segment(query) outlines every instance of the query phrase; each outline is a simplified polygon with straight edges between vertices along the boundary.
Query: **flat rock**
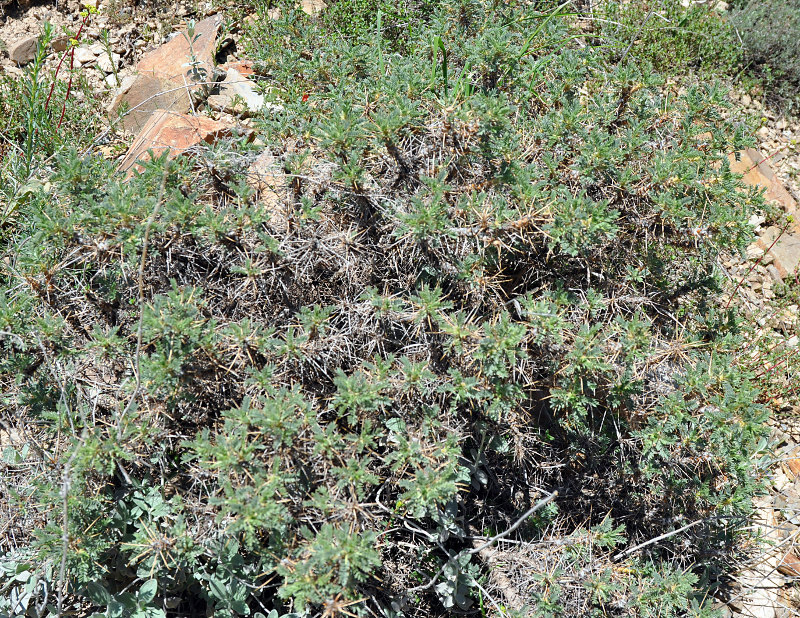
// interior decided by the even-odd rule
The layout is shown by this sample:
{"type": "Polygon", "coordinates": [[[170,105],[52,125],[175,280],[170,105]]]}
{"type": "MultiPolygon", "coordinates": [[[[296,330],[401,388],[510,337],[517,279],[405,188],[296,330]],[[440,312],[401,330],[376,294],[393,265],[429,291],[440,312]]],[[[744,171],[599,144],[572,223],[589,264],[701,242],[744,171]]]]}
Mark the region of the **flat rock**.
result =
{"type": "Polygon", "coordinates": [[[191,109],[191,90],[201,87],[196,83],[212,79],[216,38],[221,22],[221,15],[215,15],[195,24],[195,38],[191,45],[182,32],[163,45],[145,54],[136,66],[136,78],[119,89],[108,109],[111,115],[124,112],[120,125],[127,131],[142,131],[154,110],[167,109],[173,112],[184,113],[191,109]]]}
{"type": "Polygon", "coordinates": [[[184,32],[180,33],[168,42],[145,54],[138,63],[136,69],[139,74],[146,76],[175,81],[183,84],[183,79],[193,68],[191,65],[193,52],[196,64],[193,69],[209,76],[212,74],[217,35],[222,19],[219,14],[205,19],[195,24],[194,31],[194,39],[191,44],[184,32]]]}
{"type": "Polygon", "coordinates": [[[264,97],[255,91],[255,84],[242,75],[239,71],[233,68],[228,68],[225,80],[220,83],[219,94],[208,96],[207,104],[212,108],[236,115],[247,116],[262,110],[265,102],[264,97]]]}
{"type": "Polygon", "coordinates": [[[219,139],[232,136],[233,126],[227,123],[216,121],[204,116],[194,116],[163,110],[155,110],[133,143],[119,167],[120,171],[131,172],[136,164],[161,155],[169,150],[168,158],[172,159],[186,152],[193,147],[203,143],[211,144],[219,139]]]}
{"type": "Polygon", "coordinates": [[[791,550],[785,554],[776,569],[782,574],[791,577],[800,577],[800,559],[795,554],[793,550],[791,550]]]}
{"type": "Polygon", "coordinates": [[[270,205],[278,205],[284,198],[289,186],[288,180],[278,160],[268,151],[264,151],[255,159],[248,169],[247,178],[247,183],[256,193],[257,200],[267,201],[270,205]]]}
{"type": "Polygon", "coordinates": [[[220,69],[226,72],[232,69],[236,71],[244,77],[249,78],[255,74],[255,68],[253,63],[248,60],[241,60],[243,61],[235,60],[237,61],[232,61],[219,65],[219,69],[220,69]]]}
{"type": "Polygon", "coordinates": [[[15,63],[20,65],[24,65],[30,62],[35,58],[37,49],[37,43],[38,37],[32,36],[21,40],[12,45],[8,51],[10,59],[15,63]]]}
{"type": "Polygon", "coordinates": [[[96,61],[96,56],[93,51],[85,47],[79,47],[74,50],[74,58],[75,62],[81,65],[91,64],[96,61]]]}
{"type": "MultiPolygon", "coordinates": [[[[794,215],[797,210],[797,203],[785,188],[769,165],[768,160],[757,150],[750,148],[740,152],[738,162],[735,156],[729,156],[731,171],[743,175],[743,181],[750,186],[761,187],[765,190],[764,196],[766,200],[780,205],[786,213],[794,215]]],[[[800,222],[797,222],[794,231],[800,232],[800,222]]]]}
{"type": "Polygon", "coordinates": [[[66,50],[69,42],[69,36],[59,36],[52,39],[50,46],[53,51],[57,53],[61,53],[66,50]]]}
{"type": "Polygon", "coordinates": [[[758,243],[765,251],[771,247],[770,252],[774,259],[772,264],[782,279],[795,273],[797,268],[800,263],[800,234],[793,233],[787,230],[781,234],[781,229],[775,226],[771,226],[763,232],[758,241],[758,243]]]}
{"type": "Polygon", "coordinates": [[[191,109],[191,95],[189,89],[185,86],[177,85],[172,81],[139,75],[129,77],[124,80],[110,107],[110,111],[117,112],[126,111],[121,120],[122,127],[129,131],[139,131],[143,130],[151,116],[157,110],[167,109],[176,113],[183,113],[191,109]]]}
{"type": "Polygon", "coordinates": [[[300,4],[302,11],[309,15],[314,16],[324,10],[328,6],[324,0],[301,0],[300,4]]]}
{"type": "Polygon", "coordinates": [[[103,53],[97,57],[97,67],[107,74],[111,73],[119,67],[121,59],[120,54],[112,52],[110,58],[107,53],[103,53]]]}

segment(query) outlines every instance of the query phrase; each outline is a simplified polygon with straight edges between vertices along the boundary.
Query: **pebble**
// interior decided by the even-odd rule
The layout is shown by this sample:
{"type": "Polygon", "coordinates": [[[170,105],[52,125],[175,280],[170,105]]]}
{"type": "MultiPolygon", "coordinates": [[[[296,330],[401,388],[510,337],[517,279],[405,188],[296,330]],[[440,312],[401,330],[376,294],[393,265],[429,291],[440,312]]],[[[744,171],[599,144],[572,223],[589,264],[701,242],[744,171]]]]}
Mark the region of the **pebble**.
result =
{"type": "Polygon", "coordinates": [[[119,66],[121,58],[119,54],[112,52],[111,57],[106,53],[99,55],[96,66],[106,74],[113,73],[119,66]]]}
{"type": "Polygon", "coordinates": [[[65,36],[60,36],[52,39],[50,45],[52,50],[57,53],[63,53],[67,48],[69,41],[69,37],[65,36]]]}
{"type": "Polygon", "coordinates": [[[783,280],[779,272],[775,266],[771,265],[767,267],[767,271],[772,278],[774,282],[778,284],[782,284],[783,280]]]}
{"type": "MultiPolygon", "coordinates": [[[[753,243],[746,248],[746,256],[748,260],[754,260],[759,258],[763,254],[763,250],[757,243],[753,243]]],[[[741,266],[739,270],[742,270],[741,266]]]]}
{"type": "Polygon", "coordinates": [[[79,47],[75,49],[74,58],[76,63],[82,65],[89,64],[94,62],[96,58],[95,54],[89,49],[84,47],[79,47]]]}
{"type": "Polygon", "coordinates": [[[30,62],[35,58],[37,49],[37,36],[30,36],[12,45],[8,51],[10,59],[15,63],[20,65],[24,65],[30,62]]]}

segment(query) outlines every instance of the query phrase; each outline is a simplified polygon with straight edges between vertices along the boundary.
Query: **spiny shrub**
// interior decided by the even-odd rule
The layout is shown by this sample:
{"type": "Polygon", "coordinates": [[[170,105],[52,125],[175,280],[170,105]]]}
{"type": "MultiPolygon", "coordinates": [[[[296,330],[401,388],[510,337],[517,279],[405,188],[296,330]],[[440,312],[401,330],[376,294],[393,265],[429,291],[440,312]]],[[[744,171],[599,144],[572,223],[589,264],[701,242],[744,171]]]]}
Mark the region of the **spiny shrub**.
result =
{"type": "Polygon", "coordinates": [[[736,343],[736,317],[716,304],[715,258],[722,248],[747,246],[749,208],[761,198],[742,189],[725,156],[746,144],[742,131],[721,118],[725,92],[709,83],[676,97],[648,67],[609,66],[596,48],[575,46],[567,18],[522,2],[445,1],[410,30],[403,52],[392,50],[377,27],[348,38],[334,36],[328,23],[283,6],[279,19],[258,19],[248,34],[261,73],[271,77],[270,97],[282,108],[259,121],[267,143],[259,153],[235,139],[169,163],[162,157],[126,182],[97,158],[61,155],[48,191],[35,193],[6,243],[0,298],[0,373],[5,423],[23,422],[35,450],[8,452],[9,490],[20,510],[4,514],[17,533],[2,545],[4,582],[17,604],[55,614],[68,606],[103,615],[322,615],[443,616],[477,605],[498,615],[706,616],[759,483],[756,454],[764,447],[763,409],[754,403],[749,377],[727,355],[736,343]],[[517,545],[493,538],[508,531],[517,535],[517,545]]]}

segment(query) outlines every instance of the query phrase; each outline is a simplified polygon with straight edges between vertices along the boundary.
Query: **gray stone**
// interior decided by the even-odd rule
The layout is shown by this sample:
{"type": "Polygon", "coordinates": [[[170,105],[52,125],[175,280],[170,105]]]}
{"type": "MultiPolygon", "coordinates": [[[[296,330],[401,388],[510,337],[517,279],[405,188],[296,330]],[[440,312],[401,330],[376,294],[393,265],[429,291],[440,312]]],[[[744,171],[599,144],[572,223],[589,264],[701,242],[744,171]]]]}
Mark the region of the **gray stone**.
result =
{"type": "Polygon", "coordinates": [[[120,84],[117,83],[118,76],[111,73],[106,76],[104,80],[108,87],[112,89],[116,89],[120,84]]]}
{"type": "Polygon", "coordinates": [[[301,0],[301,9],[309,15],[314,16],[324,10],[328,6],[324,0],[301,0]]]}
{"type": "Polygon", "coordinates": [[[30,62],[35,58],[37,49],[37,43],[38,37],[32,36],[21,40],[11,46],[9,50],[9,56],[12,61],[20,65],[24,65],[30,62]]]}
{"type": "Polygon", "coordinates": [[[767,268],[768,272],[774,281],[776,283],[781,284],[783,283],[783,279],[776,267],[770,264],[767,268]]]}
{"type": "Polygon", "coordinates": [[[60,36],[53,38],[50,44],[52,50],[57,53],[62,53],[66,50],[69,43],[69,37],[65,36],[60,36]]]}
{"type": "Polygon", "coordinates": [[[81,65],[85,65],[90,64],[95,62],[96,58],[95,54],[89,49],[84,47],[79,47],[74,50],[74,58],[75,62],[81,65]]]}
{"type": "Polygon", "coordinates": [[[105,51],[97,57],[97,67],[107,74],[111,73],[119,67],[121,56],[113,51],[110,57],[105,51]]]}
{"type": "Polygon", "coordinates": [[[774,267],[782,278],[795,273],[797,268],[800,263],[800,235],[790,233],[787,231],[782,234],[780,229],[775,226],[770,226],[760,238],[758,242],[765,249],[772,246],[770,251],[774,258],[774,267]]]}
{"type": "Polygon", "coordinates": [[[254,112],[260,112],[264,107],[264,97],[255,91],[254,84],[235,69],[229,67],[224,81],[220,83],[220,89],[219,94],[209,96],[208,101],[209,106],[215,109],[243,116],[247,116],[254,112]]]}

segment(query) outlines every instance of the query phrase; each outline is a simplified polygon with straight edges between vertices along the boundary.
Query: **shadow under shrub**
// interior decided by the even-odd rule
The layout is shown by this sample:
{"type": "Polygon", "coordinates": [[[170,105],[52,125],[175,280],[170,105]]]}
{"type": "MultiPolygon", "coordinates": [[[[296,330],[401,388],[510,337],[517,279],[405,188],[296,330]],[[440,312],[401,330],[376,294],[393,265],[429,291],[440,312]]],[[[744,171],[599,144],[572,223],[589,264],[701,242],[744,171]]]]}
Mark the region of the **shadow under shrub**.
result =
{"type": "Polygon", "coordinates": [[[708,596],[735,555],[737,533],[760,486],[756,457],[764,445],[763,412],[751,396],[749,377],[728,359],[736,343],[735,320],[716,304],[715,258],[722,248],[747,246],[749,209],[760,201],[731,174],[726,154],[746,144],[741,131],[720,118],[725,93],[710,84],[674,97],[647,68],[607,66],[595,49],[564,46],[571,31],[565,19],[516,2],[481,3],[444,1],[410,36],[407,53],[390,52],[376,31],[339,39],[325,22],[286,11],[279,20],[259,19],[249,32],[261,72],[280,85],[270,95],[284,110],[260,120],[271,158],[270,187],[249,187],[250,146],[234,139],[168,165],[162,158],[125,183],[96,159],[62,156],[49,193],[38,192],[6,249],[0,316],[4,422],[23,419],[39,450],[7,465],[37,470],[10,521],[21,532],[1,549],[8,588],[30,590],[26,603],[41,603],[41,581],[58,601],[105,615],[253,615],[293,611],[300,615],[442,616],[482,605],[513,615],[710,616],[708,596]],[[545,499],[515,532],[517,544],[501,543],[503,570],[478,548],[545,499]],[[673,532],[664,542],[636,548],[651,538],[673,532]]]}

